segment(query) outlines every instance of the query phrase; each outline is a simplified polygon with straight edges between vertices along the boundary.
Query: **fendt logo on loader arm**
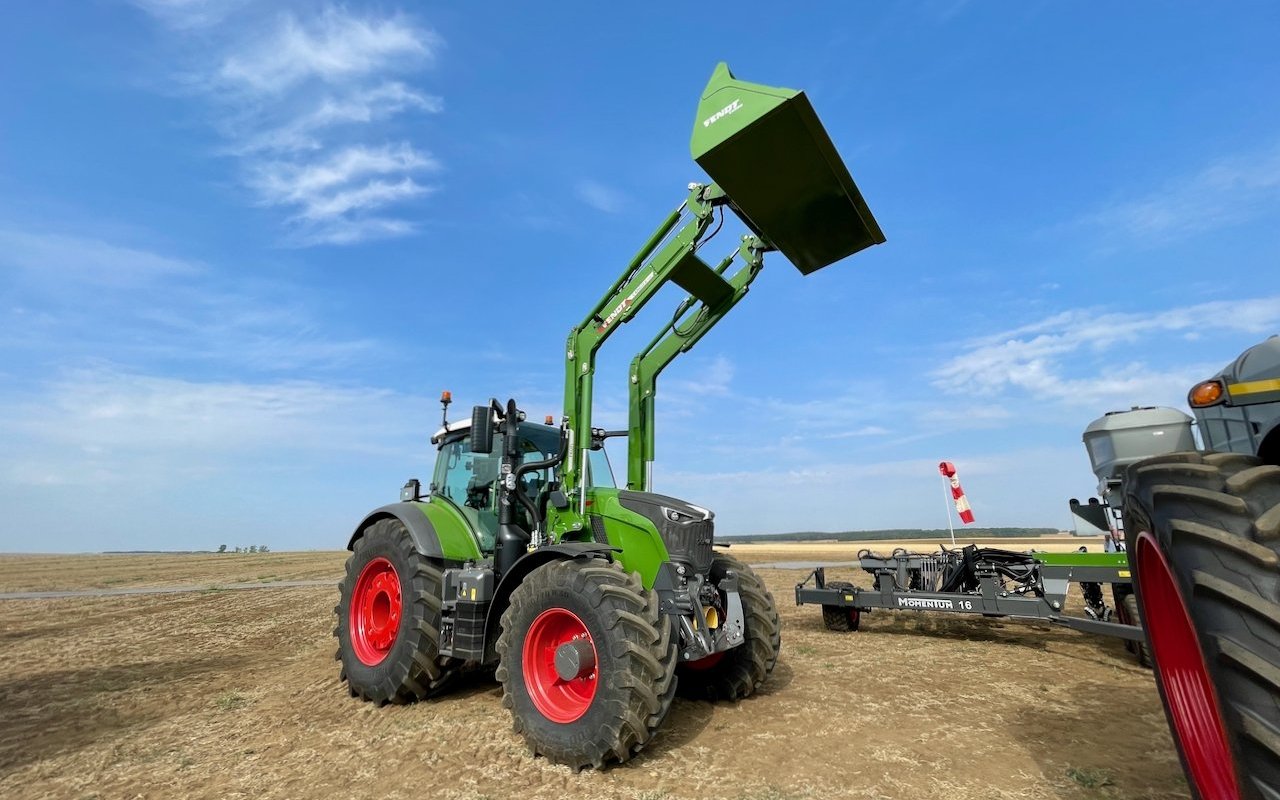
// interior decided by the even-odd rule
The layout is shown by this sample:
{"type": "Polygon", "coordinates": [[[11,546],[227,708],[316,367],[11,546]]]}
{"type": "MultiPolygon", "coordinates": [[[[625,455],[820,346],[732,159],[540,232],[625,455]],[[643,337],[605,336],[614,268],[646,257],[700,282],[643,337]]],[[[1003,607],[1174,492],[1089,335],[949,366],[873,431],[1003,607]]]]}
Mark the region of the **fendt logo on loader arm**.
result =
{"type": "Polygon", "coordinates": [[[742,105],[740,99],[734,101],[702,122],[703,126],[707,127],[725,117],[741,109],[742,105]]]}
{"type": "Polygon", "coordinates": [[[654,278],[654,272],[650,271],[623,301],[618,304],[602,322],[596,329],[597,333],[603,333],[631,306],[638,295],[654,278]]]}

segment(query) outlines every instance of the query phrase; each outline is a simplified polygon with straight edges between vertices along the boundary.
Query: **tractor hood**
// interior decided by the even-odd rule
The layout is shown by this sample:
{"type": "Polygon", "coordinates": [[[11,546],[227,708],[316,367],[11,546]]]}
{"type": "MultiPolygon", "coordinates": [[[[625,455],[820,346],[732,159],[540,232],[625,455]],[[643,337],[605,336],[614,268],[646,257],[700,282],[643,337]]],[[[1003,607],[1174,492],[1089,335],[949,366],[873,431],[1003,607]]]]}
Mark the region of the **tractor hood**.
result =
{"type": "Polygon", "coordinates": [[[714,514],[710,511],[676,498],[654,493],[620,490],[618,494],[618,502],[624,508],[646,518],[656,527],[671,558],[691,566],[697,573],[705,574],[711,565],[714,536],[713,527],[714,514]]]}

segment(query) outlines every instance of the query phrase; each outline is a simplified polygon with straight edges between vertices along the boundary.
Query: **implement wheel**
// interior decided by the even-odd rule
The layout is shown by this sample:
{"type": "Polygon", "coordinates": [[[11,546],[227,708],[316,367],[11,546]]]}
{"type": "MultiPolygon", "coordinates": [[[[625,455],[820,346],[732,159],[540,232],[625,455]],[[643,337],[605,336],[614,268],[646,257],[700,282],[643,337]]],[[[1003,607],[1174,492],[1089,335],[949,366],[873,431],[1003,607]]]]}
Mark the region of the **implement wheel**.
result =
{"type": "MultiPolygon", "coordinates": [[[[822,614],[825,627],[829,630],[843,632],[857,631],[860,626],[861,610],[853,607],[830,605],[822,605],[822,614]]],[[[840,581],[830,581],[825,584],[826,588],[846,592],[850,591],[854,588],[851,583],[840,581]]]]}
{"type": "Polygon", "coordinates": [[[408,703],[428,696],[441,689],[454,672],[452,660],[438,658],[442,566],[416,552],[405,526],[399,520],[389,519],[374,523],[356,543],[346,563],[346,575],[339,585],[340,599],[336,608],[338,649],[336,658],[342,662],[341,679],[347,682],[351,694],[376,703],[408,703]]]}
{"type": "MultiPolygon", "coordinates": [[[[1138,626],[1142,626],[1142,616],[1139,608],[1136,594],[1130,593],[1124,599],[1123,604],[1124,614],[1127,624],[1138,626]]],[[[1135,641],[1125,640],[1126,646],[1135,656],[1139,665],[1148,668],[1153,667],[1148,646],[1144,641],[1135,641]]]]}
{"type": "Polygon", "coordinates": [[[1124,524],[1139,613],[1145,625],[1159,691],[1193,795],[1203,800],[1280,797],[1280,556],[1280,468],[1245,455],[1174,453],[1142,461],[1130,468],[1125,480],[1124,524]]]}
{"type": "Polygon", "coordinates": [[[726,554],[716,553],[710,571],[711,581],[718,584],[730,572],[737,574],[744,615],[744,642],[736,647],[700,660],[680,665],[680,692],[686,696],[711,700],[726,699],[735,700],[749,696],[767,679],[776,664],[781,644],[781,623],[774,600],[761,579],[744,563],[726,554]]]}
{"type": "Polygon", "coordinates": [[[650,741],[669,709],[675,692],[676,643],[669,624],[660,616],[657,595],[645,592],[638,576],[602,559],[588,558],[553,562],[533,570],[516,589],[502,618],[502,632],[496,645],[500,661],[495,675],[503,687],[503,705],[511,711],[515,731],[523,735],[532,753],[577,769],[627,760],[650,741]]]}

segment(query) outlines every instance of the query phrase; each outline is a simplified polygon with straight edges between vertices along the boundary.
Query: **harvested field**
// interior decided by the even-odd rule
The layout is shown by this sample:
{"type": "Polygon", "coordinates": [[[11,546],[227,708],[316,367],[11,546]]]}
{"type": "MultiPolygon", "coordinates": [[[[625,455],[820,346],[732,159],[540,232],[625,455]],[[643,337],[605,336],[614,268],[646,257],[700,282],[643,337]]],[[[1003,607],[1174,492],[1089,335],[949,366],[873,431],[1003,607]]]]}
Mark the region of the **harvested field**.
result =
{"type": "MultiPolygon", "coordinates": [[[[336,589],[328,587],[0,602],[0,798],[237,797],[657,798],[1182,798],[1187,794],[1150,674],[1134,664],[1120,643],[1047,626],[923,613],[866,615],[861,632],[840,635],[824,630],[818,608],[794,606],[792,589],[805,570],[762,569],[784,617],[784,644],[779,666],[760,694],[735,705],[678,700],[657,740],[627,766],[578,774],[527,755],[500,703],[500,690],[488,675],[476,675],[444,698],[409,706],[376,708],[351,698],[338,682],[332,634],[336,589]]],[[[0,557],[0,590],[338,579],[344,553],[276,553],[260,555],[0,557]]],[[[896,542],[735,546],[734,552],[752,562],[850,560],[860,547],[917,546],[896,542]]]]}

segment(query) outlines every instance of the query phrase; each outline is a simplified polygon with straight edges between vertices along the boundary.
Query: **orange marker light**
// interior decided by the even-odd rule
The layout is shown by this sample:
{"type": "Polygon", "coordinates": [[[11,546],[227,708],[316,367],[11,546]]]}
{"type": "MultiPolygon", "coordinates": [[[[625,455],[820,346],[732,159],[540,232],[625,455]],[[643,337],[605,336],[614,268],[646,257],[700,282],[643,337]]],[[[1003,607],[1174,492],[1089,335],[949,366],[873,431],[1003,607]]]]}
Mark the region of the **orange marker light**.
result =
{"type": "Polygon", "coordinates": [[[553,416],[551,415],[546,415],[545,418],[545,424],[548,425],[552,425],[553,423],[553,416]]]}
{"type": "Polygon", "coordinates": [[[452,396],[450,391],[443,391],[441,397],[441,402],[446,404],[452,402],[452,396]]]}
{"type": "Polygon", "coordinates": [[[1193,407],[1203,407],[1213,405],[1221,401],[1224,395],[1222,383],[1217,380],[1208,380],[1200,383],[1193,387],[1188,396],[1188,402],[1193,407]]]}

